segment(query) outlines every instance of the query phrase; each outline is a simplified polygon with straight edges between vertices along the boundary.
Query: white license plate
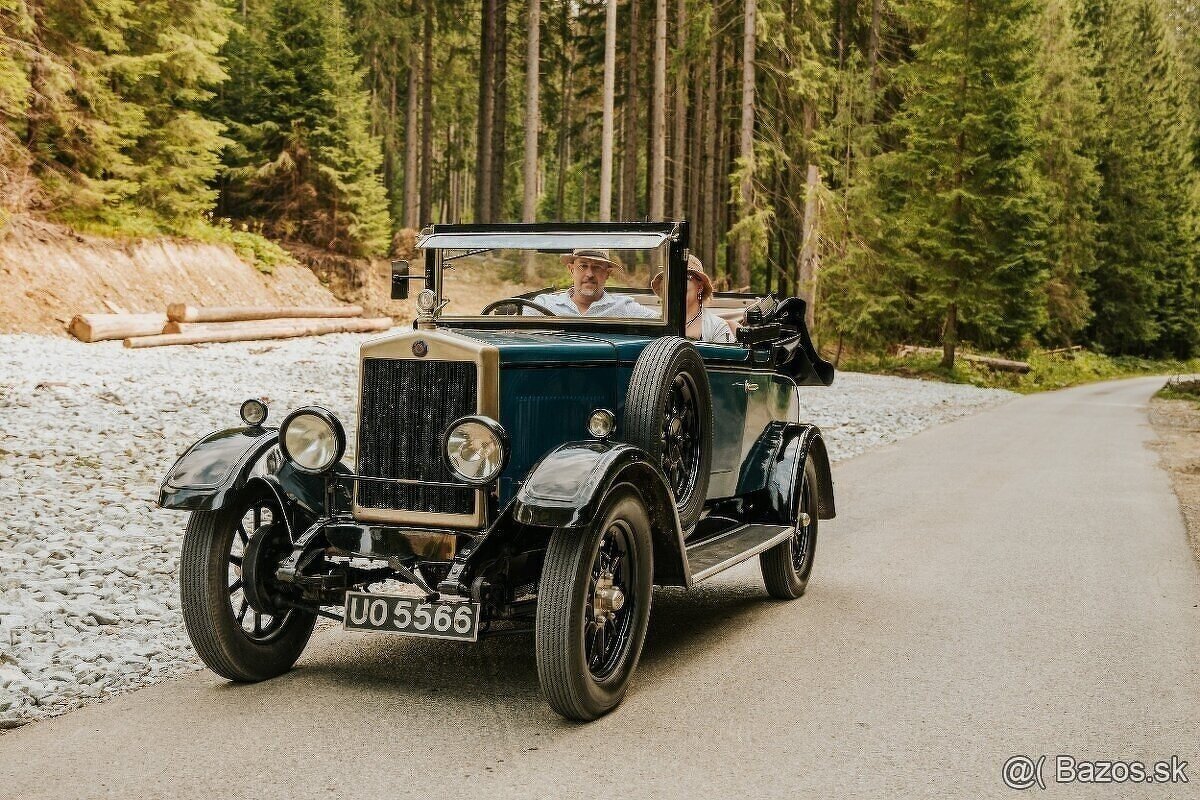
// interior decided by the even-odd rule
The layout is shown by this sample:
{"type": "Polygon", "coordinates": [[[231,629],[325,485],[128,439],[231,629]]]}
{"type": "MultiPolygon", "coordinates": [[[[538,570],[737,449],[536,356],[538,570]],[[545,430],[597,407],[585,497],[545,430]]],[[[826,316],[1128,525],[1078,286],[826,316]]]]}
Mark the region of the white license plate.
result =
{"type": "Polygon", "coordinates": [[[376,632],[475,642],[477,640],[481,605],[473,602],[455,601],[429,601],[419,597],[377,594],[364,592],[347,592],[344,619],[344,630],[376,632]]]}

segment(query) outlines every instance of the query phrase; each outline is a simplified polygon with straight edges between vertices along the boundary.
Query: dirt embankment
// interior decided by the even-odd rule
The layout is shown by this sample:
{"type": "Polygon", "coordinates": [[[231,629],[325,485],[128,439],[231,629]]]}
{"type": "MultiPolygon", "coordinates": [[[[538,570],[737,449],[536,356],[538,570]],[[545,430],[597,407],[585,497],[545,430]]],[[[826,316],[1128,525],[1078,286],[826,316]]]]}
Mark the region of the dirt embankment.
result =
{"type": "Polygon", "coordinates": [[[1189,531],[1194,555],[1200,560],[1200,403],[1176,399],[1156,399],[1151,403],[1150,418],[1158,438],[1155,448],[1159,451],[1164,465],[1170,474],[1175,491],[1179,499],[1181,511],[1189,531]]]}
{"type": "Polygon", "coordinates": [[[74,314],[87,313],[164,311],[169,302],[184,302],[196,305],[336,305],[338,300],[305,265],[277,265],[268,276],[242,260],[228,247],[166,238],[123,241],[78,234],[66,227],[19,215],[11,219],[0,234],[0,333],[25,332],[66,335],[66,324],[74,314]]]}

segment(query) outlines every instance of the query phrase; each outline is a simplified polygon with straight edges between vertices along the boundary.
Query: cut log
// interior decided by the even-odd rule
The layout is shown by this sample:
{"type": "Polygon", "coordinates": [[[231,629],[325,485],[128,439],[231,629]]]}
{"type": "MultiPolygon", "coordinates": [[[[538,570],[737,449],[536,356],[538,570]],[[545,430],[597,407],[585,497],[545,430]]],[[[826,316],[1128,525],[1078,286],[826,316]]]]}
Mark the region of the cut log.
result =
{"type": "Polygon", "coordinates": [[[166,310],[169,321],[190,323],[209,322],[234,322],[256,320],[296,318],[335,318],[360,317],[364,314],[362,306],[316,307],[257,306],[251,307],[198,307],[180,303],[171,303],[166,310]]]}
{"type": "MultiPolygon", "coordinates": [[[[973,363],[977,363],[988,367],[994,370],[1012,372],[1024,374],[1031,371],[1031,365],[1026,362],[976,355],[958,352],[955,357],[973,363]]],[[[943,352],[940,348],[934,348],[905,345],[901,345],[897,351],[897,356],[904,357],[914,354],[942,356],[943,352]]]]}
{"type": "Polygon", "coordinates": [[[68,327],[69,332],[79,340],[90,343],[99,341],[151,335],[161,333],[167,321],[166,316],[160,313],[147,313],[143,314],[88,314],[76,315],[71,321],[68,327]]]}
{"type": "Polygon", "coordinates": [[[275,328],[286,328],[326,323],[342,324],[362,318],[282,318],[233,322],[199,322],[193,323],[168,321],[162,329],[161,334],[184,334],[195,335],[213,333],[222,333],[235,326],[247,330],[267,330],[275,328]]]}
{"type": "Polygon", "coordinates": [[[196,333],[163,334],[130,338],[125,339],[124,346],[128,348],[141,348],[158,346],[280,339],[335,333],[357,333],[389,330],[393,325],[393,320],[388,317],[368,319],[307,320],[280,325],[254,325],[232,324],[214,326],[213,330],[196,333]]]}

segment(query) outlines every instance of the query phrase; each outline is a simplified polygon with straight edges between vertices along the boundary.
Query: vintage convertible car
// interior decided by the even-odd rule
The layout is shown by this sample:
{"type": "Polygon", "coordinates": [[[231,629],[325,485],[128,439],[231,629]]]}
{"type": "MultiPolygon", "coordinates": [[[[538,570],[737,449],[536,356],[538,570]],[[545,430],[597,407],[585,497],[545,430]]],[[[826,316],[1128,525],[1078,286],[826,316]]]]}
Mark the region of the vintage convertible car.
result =
{"type": "Polygon", "coordinates": [[[734,345],[684,339],[687,223],[588,224],[435,225],[422,232],[423,270],[393,263],[393,297],[407,297],[409,282],[423,282],[414,328],[368,340],[361,346],[358,418],[352,437],[334,414],[317,404],[293,410],[275,428],[266,426],[267,408],[255,399],[242,404],[243,425],[206,436],[181,455],[161,484],[160,506],[190,511],[181,558],[181,605],[191,643],[212,671],[234,681],[259,681],[288,671],[305,647],[319,615],[336,619],[347,629],[468,641],[503,632],[532,631],[541,684],[552,708],[570,719],[593,720],[620,703],[640,657],[655,585],[690,587],[757,555],[769,595],[794,599],[803,593],[812,568],[818,523],[835,515],[827,451],[818,428],[801,420],[800,387],[830,384],[834,371],[812,348],[801,300],[717,293],[708,308],[739,324],[734,345]],[[564,285],[571,252],[603,247],[616,265],[603,288],[628,316],[557,316],[532,292],[508,298],[506,280],[564,285]],[[353,468],[342,459],[354,442],[353,468]]]}

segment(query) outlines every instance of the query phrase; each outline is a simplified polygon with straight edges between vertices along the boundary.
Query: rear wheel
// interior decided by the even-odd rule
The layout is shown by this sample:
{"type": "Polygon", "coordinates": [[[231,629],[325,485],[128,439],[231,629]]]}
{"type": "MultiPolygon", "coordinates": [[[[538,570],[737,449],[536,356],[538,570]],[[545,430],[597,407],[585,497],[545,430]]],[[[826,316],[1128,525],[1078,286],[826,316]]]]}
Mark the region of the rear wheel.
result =
{"type": "Polygon", "coordinates": [[[249,682],[272,678],[290,669],[305,647],[315,624],[316,614],[295,608],[264,607],[262,598],[269,597],[274,586],[273,571],[287,539],[282,513],[274,496],[265,490],[247,492],[219,511],[200,511],[192,513],[184,538],[180,567],[181,607],[188,635],[200,659],[215,673],[231,680],[249,682]],[[253,580],[256,586],[247,586],[247,580],[253,580]]]}
{"type": "Polygon", "coordinates": [[[812,570],[817,534],[818,485],[816,467],[810,457],[806,462],[802,473],[798,496],[797,521],[791,537],[760,556],[760,566],[768,594],[776,599],[796,599],[804,594],[812,570]]]}
{"type": "Polygon", "coordinates": [[[552,708],[564,717],[583,721],[592,720],[611,710],[622,700],[639,659],[646,632],[652,596],[652,550],[649,518],[639,493],[625,485],[611,492],[588,530],[557,529],[551,537],[540,582],[535,631],[537,663],[540,682],[552,708]]]}

